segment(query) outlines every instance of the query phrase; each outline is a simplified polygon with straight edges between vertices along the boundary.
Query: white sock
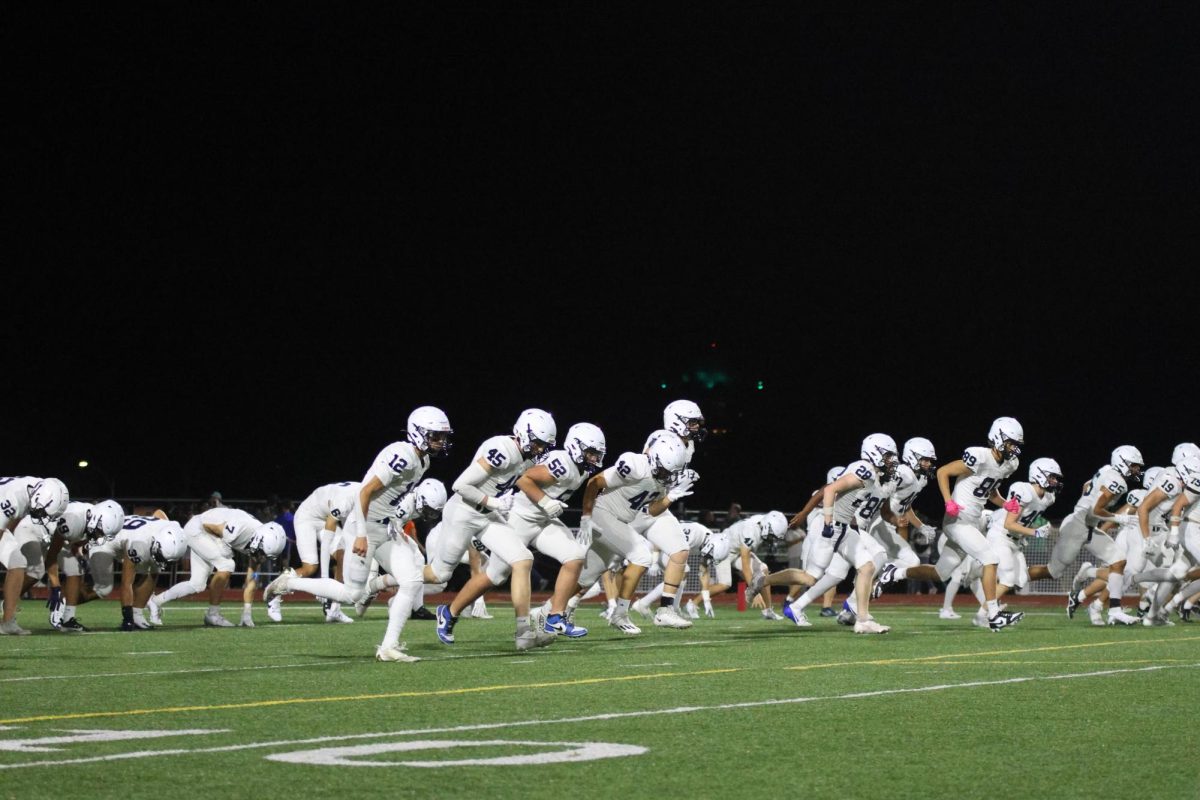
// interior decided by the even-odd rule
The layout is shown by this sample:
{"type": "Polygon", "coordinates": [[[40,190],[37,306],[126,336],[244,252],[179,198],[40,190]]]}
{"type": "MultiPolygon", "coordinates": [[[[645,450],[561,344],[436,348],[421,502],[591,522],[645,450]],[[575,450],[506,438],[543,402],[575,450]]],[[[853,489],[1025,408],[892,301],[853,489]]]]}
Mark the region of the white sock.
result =
{"type": "Polygon", "coordinates": [[[580,599],[583,600],[591,599],[603,591],[602,582],[597,579],[587,590],[580,599]]]}
{"type": "Polygon", "coordinates": [[[400,635],[420,595],[421,582],[414,581],[398,587],[397,592],[388,604],[388,623],[381,646],[385,649],[398,646],[400,635]]]}
{"type": "Polygon", "coordinates": [[[243,615],[250,615],[252,607],[252,603],[243,603],[243,615]]]}
{"type": "Polygon", "coordinates": [[[661,597],[664,593],[664,583],[660,583],[647,592],[639,601],[643,607],[649,607],[661,597]]]}
{"type": "Polygon", "coordinates": [[[961,578],[953,575],[946,585],[945,594],[943,605],[943,610],[952,610],[954,599],[961,585],[961,578]]]}
{"type": "Polygon", "coordinates": [[[607,604],[610,611],[616,609],[618,600],[611,598],[607,600],[607,604]]]}
{"type": "Polygon", "coordinates": [[[998,602],[995,600],[987,600],[985,606],[987,615],[989,619],[995,617],[999,612],[998,602]]]}
{"type": "Polygon", "coordinates": [[[330,578],[294,578],[289,581],[289,588],[338,602],[352,604],[356,598],[351,594],[347,586],[342,583],[330,578]]]}
{"type": "Polygon", "coordinates": [[[630,599],[618,598],[616,602],[616,609],[619,614],[627,614],[630,604],[630,599]]]}
{"type": "Polygon", "coordinates": [[[1110,601],[1115,601],[1117,609],[1121,607],[1121,598],[1123,597],[1125,582],[1125,577],[1123,573],[1110,572],[1107,580],[1108,592],[1109,590],[1110,601]]]}
{"type": "Polygon", "coordinates": [[[215,617],[220,615],[220,610],[221,610],[219,605],[211,605],[211,603],[208,607],[207,615],[215,617]]]}
{"type": "Polygon", "coordinates": [[[827,572],[820,577],[816,583],[802,594],[801,597],[792,603],[792,607],[795,612],[802,612],[809,605],[823,596],[828,589],[836,586],[842,579],[838,577],[830,576],[827,572]]]}
{"type": "Polygon", "coordinates": [[[907,578],[908,571],[909,567],[900,567],[895,570],[894,579],[896,581],[903,580],[907,578]]]}
{"type": "Polygon", "coordinates": [[[75,616],[76,610],[76,606],[68,605],[64,607],[63,622],[73,619],[75,616]]]}

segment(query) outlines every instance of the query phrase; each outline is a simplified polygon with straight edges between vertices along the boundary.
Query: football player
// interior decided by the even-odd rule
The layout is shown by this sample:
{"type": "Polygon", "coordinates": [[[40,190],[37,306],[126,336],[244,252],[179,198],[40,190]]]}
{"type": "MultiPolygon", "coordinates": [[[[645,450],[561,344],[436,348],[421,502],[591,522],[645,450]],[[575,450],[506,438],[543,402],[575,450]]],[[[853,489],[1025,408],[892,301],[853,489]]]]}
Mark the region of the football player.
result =
{"type": "Polygon", "coordinates": [[[3,591],[3,610],[0,635],[28,635],[29,631],[18,625],[16,618],[20,597],[27,587],[27,571],[31,570],[30,583],[43,575],[44,558],[42,545],[57,527],[58,520],[66,510],[70,501],[68,488],[57,478],[20,477],[0,478],[0,520],[4,526],[0,530],[0,561],[7,569],[3,591]]]}
{"type": "MultiPolygon", "coordinates": [[[[629,618],[629,607],[638,582],[652,562],[651,545],[632,526],[640,511],[645,508],[651,523],[668,510],[670,504],[691,493],[691,483],[679,476],[686,468],[687,450],[679,436],[657,436],[644,453],[624,452],[614,465],[593,476],[585,486],[578,537],[581,544],[591,549],[581,577],[581,585],[588,586],[597,579],[611,557],[620,556],[628,561],[621,578],[616,607],[608,623],[629,636],[642,632],[629,618]]],[[[675,558],[677,553],[686,564],[687,545],[675,519],[657,532],[660,549],[675,558]]],[[[692,623],[679,615],[670,604],[659,608],[655,615],[655,625],[684,629],[692,623]]],[[[671,576],[665,576],[665,582],[671,586],[671,576]]]]}
{"type": "MultiPolygon", "coordinates": [[[[300,503],[294,514],[296,549],[302,565],[292,573],[295,578],[308,578],[320,573],[323,578],[329,578],[328,557],[335,537],[341,530],[349,516],[357,499],[361,486],[357,481],[343,481],[318,487],[300,503]]],[[[352,619],[341,610],[341,602],[326,600],[325,621],[331,623],[353,623],[352,619]]],[[[274,595],[268,602],[268,617],[274,621],[282,621],[281,603],[282,595],[274,595]]]]}
{"type": "Polygon", "coordinates": [[[71,501],[60,519],[46,551],[45,560],[46,577],[51,588],[47,604],[51,627],[64,632],[87,632],[87,628],[75,617],[77,606],[97,596],[84,585],[84,550],[90,540],[96,538],[105,541],[116,536],[124,523],[124,512],[120,505],[111,499],[94,504],[71,501]]]}
{"type": "MultiPolygon", "coordinates": [[[[438,551],[429,553],[429,562],[424,568],[424,582],[435,584],[446,583],[474,538],[491,553],[487,570],[472,576],[449,603],[438,606],[436,631],[439,641],[449,645],[455,642],[454,628],[461,614],[489,589],[499,574],[501,561],[511,569],[510,590],[516,623],[515,644],[519,651],[552,643],[554,636],[531,628],[529,616],[533,554],[505,521],[514,504],[517,480],[556,445],[557,427],[551,413],[532,407],[520,413],[511,434],[490,437],[479,446],[471,463],[453,484],[453,494],[446,505],[438,551]]],[[[565,508],[564,502],[544,493],[538,507],[550,519],[559,516],[565,508]]]]}
{"type": "Polygon", "coordinates": [[[255,555],[277,556],[286,546],[286,534],[278,523],[270,522],[264,523],[245,511],[220,505],[192,516],[182,529],[190,552],[190,577],[166,590],[152,595],[147,603],[151,624],[160,624],[163,606],[177,599],[204,592],[208,587],[209,605],[204,617],[204,625],[214,627],[235,627],[221,612],[221,601],[235,567],[234,551],[255,555]]]}
{"type": "Polygon", "coordinates": [[[889,502],[894,514],[905,524],[901,527],[890,524],[881,515],[872,526],[871,534],[886,550],[888,561],[879,574],[874,594],[877,598],[884,585],[906,579],[908,568],[920,565],[920,560],[909,543],[909,532],[918,527],[930,538],[936,535],[931,526],[926,525],[912,510],[912,505],[931,479],[936,477],[937,461],[936,451],[931,441],[922,437],[914,437],[905,442],[902,452],[902,463],[897,470],[897,488],[889,502]]]}
{"type": "Polygon", "coordinates": [[[88,560],[97,596],[106,598],[114,589],[114,566],[119,561],[122,565],[122,581],[120,592],[123,619],[119,630],[128,631],[148,630],[151,626],[143,612],[154,586],[153,576],[188,553],[187,539],[179,524],[159,516],[125,515],[121,529],[112,539],[94,535],[88,547],[88,560]]]}

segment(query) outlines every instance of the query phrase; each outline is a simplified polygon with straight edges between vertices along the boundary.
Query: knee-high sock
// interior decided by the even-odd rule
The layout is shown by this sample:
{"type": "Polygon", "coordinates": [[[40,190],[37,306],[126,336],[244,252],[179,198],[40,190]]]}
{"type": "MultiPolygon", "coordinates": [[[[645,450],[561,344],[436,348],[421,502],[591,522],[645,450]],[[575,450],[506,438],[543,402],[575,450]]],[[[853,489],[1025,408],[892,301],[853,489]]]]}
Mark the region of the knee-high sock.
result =
{"type": "Polygon", "coordinates": [[[983,588],[981,578],[976,578],[971,582],[970,587],[981,607],[985,607],[987,603],[986,597],[983,588]]]}
{"type": "Polygon", "coordinates": [[[645,606],[649,606],[658,600],[663,595],[665,583],[660,582],[660,583],[647,592],[641,599],[642,604],[645,606]]]}
{"type": "Polygon", "coordinates": [[[598,580],[592,584],[580,599],[585,600],[590,599],[601,593],[603,590],[602,582],[598,580]]]}
{"type": "Polygon", "coordinates": [[[828,590],[835,587],[841,582],[842,577],[832,576],[826,571],[814,586],[810,587],[801,597],[792,604],[793,610],[802,611],[810,604],[821,597],[828,590]]]}
{"type": "Polygon", "coordinates": [[[336,602],[351,604],[355,602],[355,598],[344,584],[330,578],[294,578],[289,581],[289,589],[305,592],[317,597],[325,598],[336,602]]]}
{"type": "Polygon", "coordinates": [[[398,586],[397,591],[388,604],[388,622],[385,634],[381,644],[383,648],[394,647],[398,645],[400,635],[414,607],[420,596],[421,588],[421,582],[412,581],[398,586]]]}
{"type": "Polygon", "coordinates": [[[952,610],[954,599],[960,587],[962,578],[960,574],[956,571],[951,577],[946,585],[943,606],[943,610],[952,610]]]}
{"type": "Polygon", "coordinates": [[[1107,581],[1107,585],[1109,594],[1109,606],[1115,608],[1120,608],[1125,584],[1125,577],[1123,574],[1110,571],[1107,581]]]}

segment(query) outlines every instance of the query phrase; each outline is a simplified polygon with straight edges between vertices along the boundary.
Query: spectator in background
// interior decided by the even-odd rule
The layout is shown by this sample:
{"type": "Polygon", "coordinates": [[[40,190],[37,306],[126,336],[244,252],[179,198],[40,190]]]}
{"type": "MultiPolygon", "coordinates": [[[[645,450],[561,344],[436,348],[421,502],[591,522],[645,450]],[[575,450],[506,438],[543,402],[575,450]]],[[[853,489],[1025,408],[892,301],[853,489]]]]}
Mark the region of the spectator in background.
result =
{"type": "Polygon", "coordinates": [[[201,511],[224,506],[222,494],[218,491],[214,490],[210,495],[203,505],[201,511]]]}

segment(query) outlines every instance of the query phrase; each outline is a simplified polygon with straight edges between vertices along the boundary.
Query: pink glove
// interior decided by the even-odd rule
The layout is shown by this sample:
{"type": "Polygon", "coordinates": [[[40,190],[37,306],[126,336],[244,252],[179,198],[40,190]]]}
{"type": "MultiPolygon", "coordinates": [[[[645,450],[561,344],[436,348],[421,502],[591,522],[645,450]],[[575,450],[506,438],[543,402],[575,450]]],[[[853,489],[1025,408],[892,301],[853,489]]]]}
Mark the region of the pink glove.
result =
{"type": "Polygon", "coordinates": [[[962,506],[961,506],[951,499],[951,500],[946,501],[945,506],[946,515],[956,517],[962,512],[962,506]]]}
{"type": "Polygon", "coordinates": [[[1002,506],[1004,510],[1013,513],[1018,513],[1021,509],[1021,505],[1017,497],[1013,496],[1006,501],[1002,506]]]}

